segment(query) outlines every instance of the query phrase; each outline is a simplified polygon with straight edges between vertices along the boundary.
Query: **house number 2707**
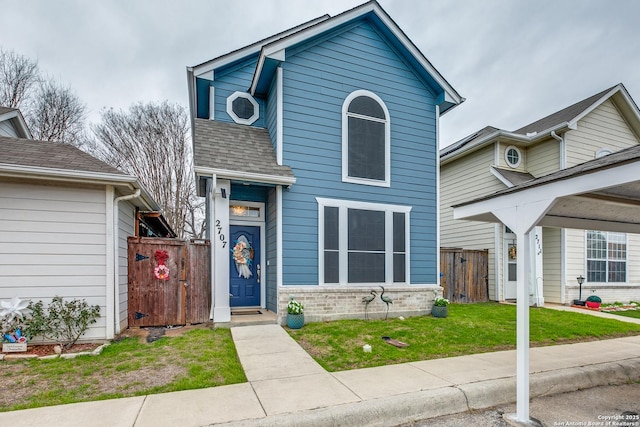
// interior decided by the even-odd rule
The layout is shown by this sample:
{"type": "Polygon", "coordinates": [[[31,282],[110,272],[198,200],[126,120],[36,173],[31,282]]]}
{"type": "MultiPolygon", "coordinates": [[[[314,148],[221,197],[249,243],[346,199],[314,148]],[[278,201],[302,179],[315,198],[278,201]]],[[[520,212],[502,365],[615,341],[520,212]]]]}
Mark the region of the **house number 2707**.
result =
{"type": "Polygon", "coordinates": [[[216,224],[217,234],[219,239],[222,243],[223,248],[225,248],[227,243],[225,236],[222,232],[222,228],[220,220],[216,220],[216,224]]]}

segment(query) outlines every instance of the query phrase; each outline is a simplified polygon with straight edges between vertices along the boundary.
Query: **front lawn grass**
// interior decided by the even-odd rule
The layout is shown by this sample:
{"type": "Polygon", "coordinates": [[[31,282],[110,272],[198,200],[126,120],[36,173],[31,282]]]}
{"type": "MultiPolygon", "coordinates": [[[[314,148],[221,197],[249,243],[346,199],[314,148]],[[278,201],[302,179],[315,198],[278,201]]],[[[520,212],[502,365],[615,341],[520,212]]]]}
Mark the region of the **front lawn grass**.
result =
{"type": "Polygon", "coordinates": [[[192,330],[176,337],[163,337],[153,343],[147,343],[138,338],[126,338],[109,345],[99,356],[82,356],[72,359],[7,361],[0,362],[0,411],[5,411],[71,403],[201,388],[246,382],[245,374],[237,356],[229,329],[203,329],[192,330]]]}
{"type": "MultiPolygon", "coordinates": [[[[516,306],[494,303],[478,303],[474,304],[450,304],[448,317],[442,319],[425,316],[405,319],[373,320],[350,320],[310,323],[298,330],[288,330],[291,336],[328,371],[338,371],[487,352],[516,349],[516,306]],[[408,348],[398,348],[383,342],[382,335],[410,344],[408,348]],[[369,343],[372,347],[372,353],[364,353],[361,347],[369,343]]],[[[640,325],[582,314],[533,307],[530,311],[530,337],[532,346],[539,346],[640,335],[640,325]]]]}
{"type": "Polygon", "coordinates": [[[612,311],[606,313],[622,316],[640,319],[640,310],[636,309],[636,310],[616,311],[612,311]]]}

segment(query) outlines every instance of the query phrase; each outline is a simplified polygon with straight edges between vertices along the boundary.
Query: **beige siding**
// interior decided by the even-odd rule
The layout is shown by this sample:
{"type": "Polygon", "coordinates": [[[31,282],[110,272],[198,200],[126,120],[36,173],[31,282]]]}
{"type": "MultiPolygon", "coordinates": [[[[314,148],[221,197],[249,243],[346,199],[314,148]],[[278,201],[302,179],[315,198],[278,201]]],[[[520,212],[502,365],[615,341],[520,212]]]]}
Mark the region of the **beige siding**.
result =
{"type": "Polygon", "coordinates": [[[535,177],[539,177],[558,171],[560,168],[560,151],[559,142],[552,138],[551,140],[545,141],[528,148],[526,157],[527,159],[526,170],[535,177]]]}
{"type": "Polygon", "coordinates": [[[494,145],[484,148],[454,162],[441,166],[441,247],[458,247],[468,249],[489,249],[489,286],[491,298],[495,299],[495,270],[493,266],[495,262],[494,237],[494,225],[490,223],[454,220],[451,206],[483,196],[505,188],[503,184],[490,172],[490,166],[494,164],[494,145]]]}
{"type": "Polygon", "coordinates": [[[118,208],[118,223],[118,269],[119,299],[119,307],[118,311],[121,328],[126,328],[127,324],[128,308],[128,247],[127,238],[134,235],[135,221],[135,207],[128,202],[120,202],[118,208]]]}
{"type": "Polygon", "coordinates": [[[561,241],[562,229],[543,227],[543,277],[544,285],[543,294],[545,302],[562,303],[561,280],[561,241]]]}
{"type": "MultiPolygon", "coordinates": [[[[636,234],[628,234],[627,271],[627,282],[640,286],[640,235],[636,234]]],[[[640,289],[636,293],[637,298],[636,301],[640,301],[640,289]]]]}
{"type": "Polygon", "coordinates": [[[576,283],[575,278],[581,275],[586,277],[585,252],[585,230],[566,229],[566,241],[565,239],[567,264],[566,267],[566,275],[567,285],[572,285],[576,283]]]}
{"type": "Polygon", "coordinates": [[[106,266],[105,189],[100,189],[28,184],[12,181],[0,181],[0,299],[18,298],[48,301],[57,295],[67,298],[86,299],[90,305],[100,305],[102,317],[94,324],[83,338],[105,337],[106,290],[106,266]]]}
{"type": "MultiPolygon", "coordinates": [[[[612,100],[608,100],[578,122],[578,129],[569,131],[565,136],[567,148],[567,163],[568,167],[594,159],[597,151],[603,147],[614,152],[636,145],[639,141],[617,109],[612,100]]],[[[634,235],[628,235],[628,241],[627,284],[583,284],[582,298],[586,298],[595,289],[597,294],[606,302],[612,302],[616,300],[627,301],[635,295],[640,300],[640,236],[634,235]]],[[[576,277],[580,275],[586,276],[585,230],[567,230],[566,303],[578,297],[578,287],[576,277]]]]}
{"type": "Polygon", "coordinates": [[[593,159],[597,151],[602,148],[607,148],[614,152],[638,144],[638,140],[629,127],[611,100],[608,100],[578,122],[578,129],[566,132],[567,156],[567,168],[593,159]]]}

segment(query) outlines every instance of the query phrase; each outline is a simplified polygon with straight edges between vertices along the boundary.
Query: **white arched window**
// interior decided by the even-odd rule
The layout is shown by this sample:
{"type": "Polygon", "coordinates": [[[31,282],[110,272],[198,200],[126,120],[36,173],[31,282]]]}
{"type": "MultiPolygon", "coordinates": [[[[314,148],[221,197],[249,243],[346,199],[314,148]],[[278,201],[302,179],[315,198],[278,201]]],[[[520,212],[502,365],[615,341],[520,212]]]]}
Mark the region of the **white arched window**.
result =
{"type": "Polygon", "coordinates": [[[389,112],[384,103],[378,96],[371,92],[363,90],[353,91],[345,100],[342,109],[342,173],[343,181],[362,184],[390,187],[390,127],[389,112]]]}

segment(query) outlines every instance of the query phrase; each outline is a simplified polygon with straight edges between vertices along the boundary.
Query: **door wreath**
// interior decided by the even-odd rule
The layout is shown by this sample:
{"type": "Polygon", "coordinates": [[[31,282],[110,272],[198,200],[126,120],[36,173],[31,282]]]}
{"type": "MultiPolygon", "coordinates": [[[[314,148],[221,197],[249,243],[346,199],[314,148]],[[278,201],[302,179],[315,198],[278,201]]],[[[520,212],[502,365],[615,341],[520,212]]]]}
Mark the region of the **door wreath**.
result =
{"type": "Polygon", "coordinates": [[[166,250],[156,250],[154,256],[158,264],[154,269],[154,275],[157,279],[162,280],[169,280],[169,270],[165,263],[165,262],[169,257],[166,250]]]}
{"type": "Polygon", "coordinates": [[[232,251],[232,255],[238,272],[238,276],[247,279],[252,278],[251,266],[254,256],[254,251],[245,235],[240,235],[236,241],[232,251]]]}

